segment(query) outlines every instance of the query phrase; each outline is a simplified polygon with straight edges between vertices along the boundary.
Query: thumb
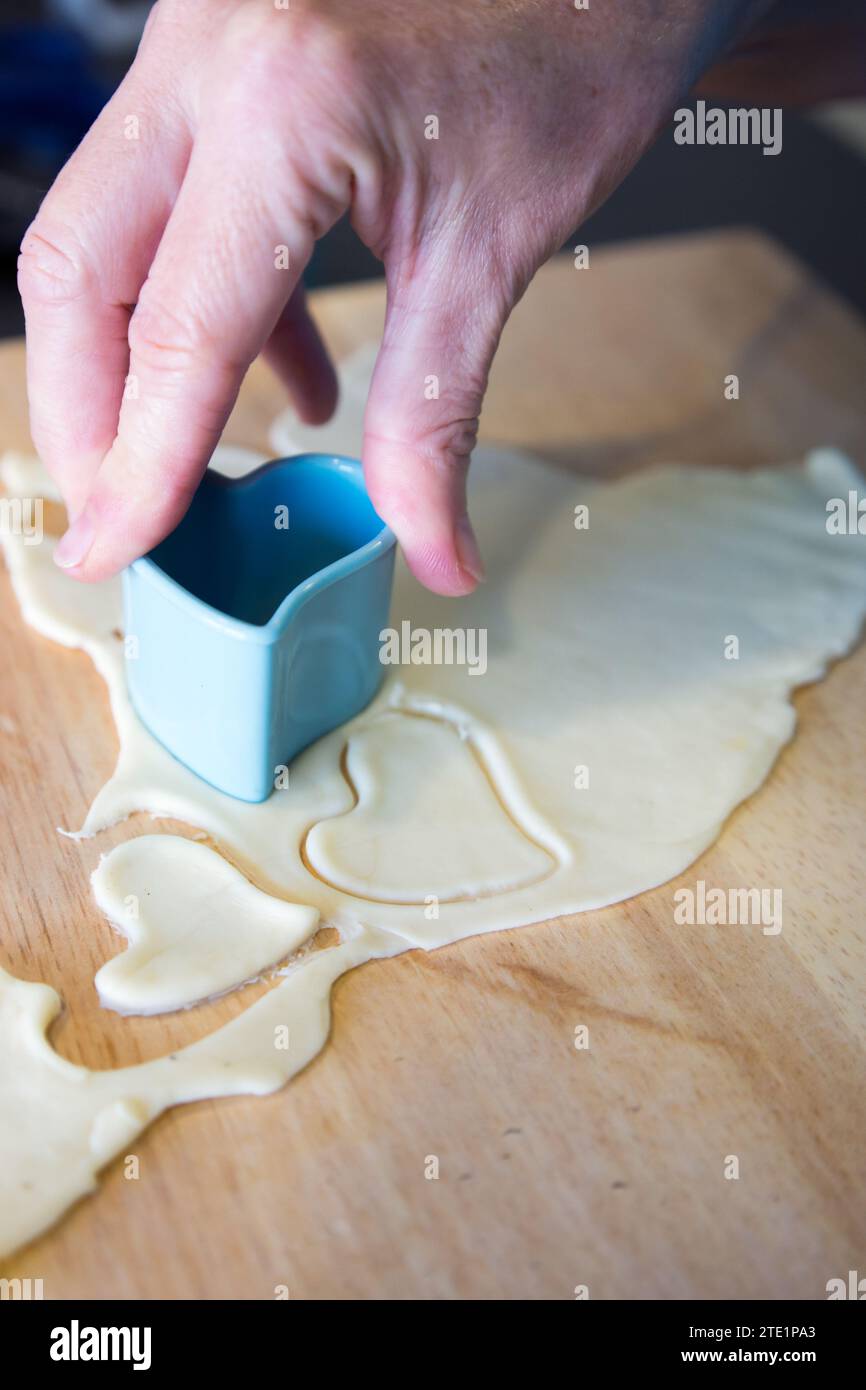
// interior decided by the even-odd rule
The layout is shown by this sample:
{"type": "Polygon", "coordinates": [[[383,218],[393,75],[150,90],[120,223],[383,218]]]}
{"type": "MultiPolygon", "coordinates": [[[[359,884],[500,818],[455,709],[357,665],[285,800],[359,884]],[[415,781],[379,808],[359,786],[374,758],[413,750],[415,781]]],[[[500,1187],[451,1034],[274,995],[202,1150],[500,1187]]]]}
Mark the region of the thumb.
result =
{"type": "Polygon", "coordinates": [[[448,276],[415,262],[409,277],[389,274],[385,328],[366,408],[363,453],[366,483],[373,505],[397,536],[410,569],[419,581],[438,594],[454,596],[470,593],[485,573],[466,507],[466,477],[490,366],[510,305],[475,278],[448,267],[448,276]]]}

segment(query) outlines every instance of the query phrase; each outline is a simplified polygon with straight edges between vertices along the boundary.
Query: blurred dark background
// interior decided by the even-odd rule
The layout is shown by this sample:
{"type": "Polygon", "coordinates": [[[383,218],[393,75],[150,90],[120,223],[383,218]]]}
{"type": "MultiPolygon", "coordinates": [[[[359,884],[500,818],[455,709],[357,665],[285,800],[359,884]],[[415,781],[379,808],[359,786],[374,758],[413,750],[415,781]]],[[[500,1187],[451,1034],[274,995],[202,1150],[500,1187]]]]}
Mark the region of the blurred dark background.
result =
{"type": "MultiPolygon", "coordinates": [[[[581,228],[578,240],[594,245],[636,237],[736,224],[759,226],[782,242],[866,316],[866,277],[863,270],[864,162],[866,158],[866,106],[851,105],[803,114],[785,112],[781,154],[765,157],[759,147],[676,146],[670,128],[602,209],[581,228]]],[[[150,6],[147,0],[0,0],[0,337],[22,333],[24,327],[15,285],[15,265],[20,239],[54,177],[128,67],[150,6]]],[[[380,274],[380,267],[343,220],[318,246],[305,279],[310,286],[357,280],[380,274]]]]}

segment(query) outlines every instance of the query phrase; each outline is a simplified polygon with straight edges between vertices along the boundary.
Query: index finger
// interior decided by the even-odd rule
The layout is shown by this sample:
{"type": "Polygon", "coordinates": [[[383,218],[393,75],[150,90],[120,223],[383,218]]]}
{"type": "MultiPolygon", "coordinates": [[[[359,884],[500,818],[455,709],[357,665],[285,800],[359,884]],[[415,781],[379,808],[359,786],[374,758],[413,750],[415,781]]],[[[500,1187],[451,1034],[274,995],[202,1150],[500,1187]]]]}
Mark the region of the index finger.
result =
{"type": "Polygon", "coordinates": [[[273,165],[264,166],[235,144],[232,131],[214,126],[198,137],[184,183],[129,326],[129,374],[116,437],[97,474],[87,504],[55,550],[55,560],[76,577],[94,581],[110,576],[162,540],[182,518],[228,418],[245,372],[268,339],[309,258],[313,238],[303,190],[283,171],[286,195],[270,201],[264,191],[273,180],[273,165]]]}

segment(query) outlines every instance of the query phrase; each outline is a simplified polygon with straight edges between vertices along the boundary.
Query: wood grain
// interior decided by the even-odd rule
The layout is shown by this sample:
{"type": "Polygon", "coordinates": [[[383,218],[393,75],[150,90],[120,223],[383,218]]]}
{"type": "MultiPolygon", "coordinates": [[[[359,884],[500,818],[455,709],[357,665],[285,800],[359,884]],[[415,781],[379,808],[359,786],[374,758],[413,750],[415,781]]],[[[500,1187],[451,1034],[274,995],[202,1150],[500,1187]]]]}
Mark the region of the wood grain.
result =
{"type": "MultiPolygon", "coordinates": [[[[866,1121],[864,990],[866,975],[864,812],[866,805],[866,654],[862,650],[797,697],[800,731],[762,790],[731,817],[719,842],[679,882],[782,887],[785,928],[775,939],[752,927],[700,928],[673,925],[672,884],[607,910],[366,966],[337,984],[331,1045],[290,1088],[269,1099],[203,1103],[170,1113],[139,1140],[140,1180],[125,1180],[120,1162],[56,1230],[5,1264],[3,1275],[43,1278],[46,1297],[268,1298],[284,1283],[293,1298],[572,1298],[579,1283],[594,1297],[824,1298],[827,1279],[866,1269],[862,1168],[866,1121]],[[425,1156],[440,1158],[440,1180],[424,1180],[425,1156]],[[739,1157],[740,1180],[724,1179],[725,1156],[739,1157]],[[574,1049],[575,1027],[589,1026],[590,1049],[574,1049]]],[[[748,466],[795,457],[816,443],[833,442],[866,460],[866,332],[841,305],[767,240],[745,231],[591,253],[590,269],[577,272],[567,258],[543,270],[509,324],[494,371],[481,434],[543,454],[561,466],[611,476],[660,458],[748,466]],[[740,400],[724,401],[723,377],[740,375],[740,400]]],[[[25,629],[3,575],[0,700],[4,822],[1,959],[18,976],[53,983],[68,1003],[53,1038],[63,1055],[99,1067],[156,1056],[207,1032],[245,1007],[263,986],[169,1019],[121,1020],[99,1009],[91,978],[120,944],[91,901],[87,875],[110,845],[154,827],[143,815],[80,846],[60,837],[55,827],[80,824],[117,751],[104,690],[90,663],[25,629]]],[[[338,357],[380,330],[384,291],[371,285],[312,295],[314,312],[338,357]]],[[[264,368],[251,372],[226,437],[261,448],[282,396],[264,368]]],[[[0,446],[28,448],[21,344],[0,348],[0,446]]]]}

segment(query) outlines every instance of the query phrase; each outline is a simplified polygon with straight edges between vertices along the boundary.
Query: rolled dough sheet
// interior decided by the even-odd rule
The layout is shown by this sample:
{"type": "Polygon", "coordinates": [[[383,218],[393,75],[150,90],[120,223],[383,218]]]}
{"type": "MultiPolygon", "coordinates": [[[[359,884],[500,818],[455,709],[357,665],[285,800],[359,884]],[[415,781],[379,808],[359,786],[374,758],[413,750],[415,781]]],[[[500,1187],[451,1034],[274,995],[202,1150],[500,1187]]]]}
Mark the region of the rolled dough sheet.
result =
{"type": "MultiPolygon", "coordinates": [[[[171,896],[181,919],[210,891],[215,917],[198,917],[207,947],[190,953],[163,908],[150,927],[170,942],[159,985],[163,1007],[229,987],[310,934],[313,916],[286,919],[277,942],[267,892],[341,930],[341,945],[303,955],[279,984],[230,1025],[168,1059],[99,1074],[69,1064],[52,1052],[43,1032],[59,1001],[53,991],[0,974],[0,1251],[38,1233],[95,1183],[95,1173],[166,1106],[210,1095],[274,1090],[307,1063],[327,1039],[330,986],[341,973],[369,959],[610,904],[662,883],[682,871],[713,841],[730,810],[759,786],[795,726],[791,689],[817,677],[855,642],[866,610],[866,541],[827,533],[825,504],[861,482],[849,463],[831,450],[818,451],[801,467],[746,474],[668,466],[603,486],[488,448],[475,460],[472,503],[491,578],[472,597],[447,601],[425,592],[398,563],[391,623],[398,630],[477,629],[487,634],[487,667],[411,664],[394,668],[372,707],[296,759],[287,786],[258,807],[234,801],[197,780],[146,733],[127,700],[116,583],[86,589],[57,572],[49,548],[2,537],[13,582],[27,622],[52,639],[88,650],[108,685],[121,747],[115,774],[99,792],[78,835],[90,835],[138,810],[175,817],[205,832],[256,887],[221,893],[227,868],[221,855],[199,844],[194,888],[179,873],[171,896]],[[233,931],[248,933],[257,963],[234,956],[233,931]],[[575,507],[588,506],[588,529],[575,528],[575,507]]],[[[146,835],[110,853],[96,874],[115,904],[154,885],[176,837],[146,835]]],[[[135,981],[135,962],[120,956],[114,981],[135,981]]]]}

